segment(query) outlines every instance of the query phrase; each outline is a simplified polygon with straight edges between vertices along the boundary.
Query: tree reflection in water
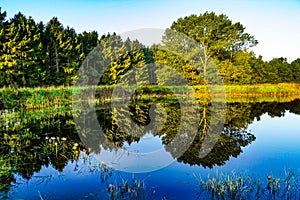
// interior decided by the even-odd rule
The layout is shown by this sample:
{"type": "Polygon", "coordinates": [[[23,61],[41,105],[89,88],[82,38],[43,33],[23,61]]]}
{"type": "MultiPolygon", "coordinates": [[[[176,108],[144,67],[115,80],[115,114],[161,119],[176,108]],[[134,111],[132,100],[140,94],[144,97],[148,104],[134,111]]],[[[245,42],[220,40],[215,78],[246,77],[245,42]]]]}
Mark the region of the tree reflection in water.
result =
{"type": "MultiPolygon", "coordinates": [[[[247,130],[247,126],[252,123],[255,118],[259,120],[261,115],[265,113],[271,116],[283,116],[286,110],[296,114],[300,114],[300,100],[287,103],[272,102],[274,103],[228,103],[226,110],[226,119],[222,133],[220,133],[217,143],[213,146],[209,154],[202,158],[198,156],[202,149],[202,143],[208,126],[214,126],[214,122],[209,122],[211,117],[209,103],[201,103],[197,104],[202,118],[199,122],[198,132],[193,138],[192,144],[182,155],[178,156],[176,148],[172,148],[172,141],[177,133],[180,123],[181,114],[178,102],[174,101],[159,101],[159,109],[155,109],[155,120],[165,122],[162,127],[159,123],[149,127],[142,133],[134,133],[129,135],[120,129],[117,124],[115,118],[109,105],[104,105],[97,107],[97,117],[100,124],[103,128],[104,135],[93,148],[86,149],[77,134],[71,110],[63,108],[55,108],[47,110],[36,110],[28,112],[8,111],[1,111],[0,118],[1,127],[0,128],[0,190],[5,194],[15,182],[15,173],[21,176],[25,179],[29,180],[35,172],[39,172],[43,166],[47,166],[51,165],[58,171],[62,171],[69,161],[77,161],[79,151],[99,153],[101,150],[99,146],[106,150],[114,150],[124,147],[125,143],[130,144],[133,142],[138,142],[143,135],[150,132],[160,137],[165,148],[178,162],[182,162],[191,165],[197,165],[211,168],[217,165],[222,166],[231,157],[236,157],[242,153],[242,148],[248,145],[255,140],[255,136],[247,130]],[[76,148],[74,146],[75,142],[79,144],[76,148]]],[[[145,126],[150,123],[149,110],[154,103],[150,102],[137,101],[130,103],[130,114],[134,123],[145,126]]]]}

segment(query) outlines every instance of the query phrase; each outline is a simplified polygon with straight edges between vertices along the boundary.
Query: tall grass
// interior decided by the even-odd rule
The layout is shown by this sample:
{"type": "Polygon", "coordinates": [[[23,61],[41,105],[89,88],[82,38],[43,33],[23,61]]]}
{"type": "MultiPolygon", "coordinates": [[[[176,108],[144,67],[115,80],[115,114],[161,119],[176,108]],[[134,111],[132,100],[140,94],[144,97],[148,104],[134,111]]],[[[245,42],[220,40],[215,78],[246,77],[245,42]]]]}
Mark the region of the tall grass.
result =
{"type": "MultiPolygon", "coordinates": [[[[132,97],[138,99],[145,99],[158,98],[171,99],[180,97],[185,98],[189,98],[191,94],[195,93],[197,98],[201,101],[206,101],[213,97],[221,100],[225,100],[221,98],[226,94],[226,98],[230,99],[239,98],[249,99],[262,98],[292,98],[290,97],[300,98],[300,84],[285,83],[280,84],[271,84],[249,85],[226,85],[224,86],[216,85],[208,87],[206,86],[161,86],[155,85],[136,87],[128,86],[130,87],[123,87],[126,92],[132,93],[132,97]],[[178,94],[176,96],[172,95],[174,93],[178,94]]],[[[57,107],[71,105],[72,101],[72,95],[78,93],[79,91],[92,89],[96,91],[95,95],[96,101],[109,102],[115,86],[101,86],[97,87],[49,87],[27,88],[0,88],[0,109],[9,109],[14,108],[18,109],[23,108],[28,110],[33,109],[39,109],[56,106],[57,107]]]]}
{"type": "Polygon", "coordinates": [[[110,199],[114,200],[123,199],[149,200],[154,199],[155,195],[155,191],[153,187],[150,187],[146,186],[144,180],[140,180],[136,179],[133,177],[131,181],[130,181],[123,179],[122,180],[118,182],[114,182],[114,184],[109,184],[108,189],[110,199]]]}
{"type": "Polygon", "coordinates": [[[226,93],[226,98],[239,98],[237,97],[246,98],[271,97],[281,97],[300,96],[300,86],[299,84],[289,83],[291,84],[286,83],[282,83],[280,84],[268,84],[246,85],[236,85],[214,86],[210,86],[211,90],[206,89],[206,86],[193,86],[196,92],[198,97],[205,97],[205,95],[210,95],[208,96],[216,97],[220,94],[226,93]]]}
{"type": "Polygon", "coordinates": [[[225,199],[242,200],[267,199],[281,199],[283,200],[300,199],[300,188],[299,178],[297,174],[290,170],[286,170],[284,176],[280,178],[271,176],[272,175],[266,175],[265,179],[261,180],[258,178],[254,178],[246,173],[240,173],[232,172],[228,174],[220,173],[218,171],[212,176],[208,175],[208,177],[204,178],[200,176],[195,176],[199,189],[199,197],[202,199],[210,199],[214,200],[225,199]]]}
{"type": "Polygon", "coordinates": [[[72,88],[66,87],[50,87],[46,88],[4,88],[0,89],[0,109],[15,108],[17,109],[24,108],[28,110],[33,109],[38,109],[57,106],[63,106],[71,102],[72,92],[72,88]]]}

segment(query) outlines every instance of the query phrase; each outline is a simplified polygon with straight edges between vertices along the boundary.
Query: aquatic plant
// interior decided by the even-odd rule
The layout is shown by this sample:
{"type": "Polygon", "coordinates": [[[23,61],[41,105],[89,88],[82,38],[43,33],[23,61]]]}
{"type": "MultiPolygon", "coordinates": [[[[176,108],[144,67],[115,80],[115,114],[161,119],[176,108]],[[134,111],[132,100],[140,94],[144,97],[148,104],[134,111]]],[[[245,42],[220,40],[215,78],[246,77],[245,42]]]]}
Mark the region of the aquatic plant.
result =
{"type": "Polygon", "coordinates": [[[250,175],[246,173],[237,173],[234,171],[228,174],[216,172],[214,176],[208,175],[208,178],[202,178],[202,176],[196,176],[195,174],[195,179],[199,188],[198,196],[202,199],[217,199],[215,200],[224,199],[231,199],[242,200],[250,199],[248,200],[257,199],[284,199],[282,200],[299,199],[300,197],[300,192],[298,175],[290,170],[286,170],[283,178],[274,177],[271,175],[267,175],[265,179],[261,180],[250,175]]]}
{"type": "Polygon", "coordinates": [[[108,191],[110,199],[115,200],[130,199],[135,200],[133,199],[142,200],[149,200],[154,199],[155,193],[155,188],[153,187],[147,187],[145,184],[144,180],[139,180],[134,178],[134,176],[133,176],[131,181],[126,180],[122,179],[118,182],[114,182],[113,184],[109,184],[108,187],[108,191]]]}

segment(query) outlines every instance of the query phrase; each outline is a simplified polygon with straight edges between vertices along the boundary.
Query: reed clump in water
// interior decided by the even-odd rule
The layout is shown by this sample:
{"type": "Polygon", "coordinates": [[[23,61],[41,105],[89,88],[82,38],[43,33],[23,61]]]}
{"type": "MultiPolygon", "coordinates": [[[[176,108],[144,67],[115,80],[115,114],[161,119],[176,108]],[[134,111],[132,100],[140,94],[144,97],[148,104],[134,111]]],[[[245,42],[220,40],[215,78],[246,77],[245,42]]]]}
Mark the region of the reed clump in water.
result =
{"type": "Polygon", "coordinates": [[[240,173],[232,172],[228,174],[220,173],[216,172],[214,176],[209,175],[205,179],[200,176],[195,176],[195,178],[199,187],[199,193],[200,198],[205,199],[234,199],[238,200],[243,199],[243,200],[248,199],[250,200],[255,199],[281,199],[285,200],[296,199],[300,199],[300,185],[298,175],[290,170],[284,172],[284,176],[280,178],[269,175],[266,176],[265,180],[261,180],[253,177],[246,173],[240,173]]]}

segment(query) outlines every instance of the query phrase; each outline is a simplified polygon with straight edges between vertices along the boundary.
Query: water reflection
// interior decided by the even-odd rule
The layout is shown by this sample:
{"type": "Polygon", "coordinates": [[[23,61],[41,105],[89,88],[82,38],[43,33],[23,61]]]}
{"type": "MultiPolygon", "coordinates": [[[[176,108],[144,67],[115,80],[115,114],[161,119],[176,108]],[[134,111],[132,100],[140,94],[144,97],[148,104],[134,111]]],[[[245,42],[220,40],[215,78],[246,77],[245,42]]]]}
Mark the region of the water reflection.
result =
{"type": "MultiPolygon", "coordinates": [[[[118,125],[116,117],[113,110],[108,106],[106,107],[102,106],[98,108],[97,113],[98,120],[103,128],[104,136],[105,140],[93,140],[93,150],[108,162],[115,163],[119,166],[126,163],[125,168],[117,168],[126,171],[133,166],[135,170],[139,171],[136,165],[137,161],[142,161],[148,165],[157,165],[162,166],[167,163],[170,158],[177,161],[192,165],[197,165],[211,168],[216,165],[223,165],[232,156],[237,157],[242,151],[242,147],[246,146],[255,140],[255,136],[246,131],[247,125],[251,120],[245,119],[237,120],[239,114],[244,117],[244,109],[243,104],[229,104],[227,110],[227,118],[222,132],[217,134],[208,134],[207,130],[211,127],[219,126],[220,121],[216,120],[211,120],[211,108],[209,102],[196,103],[189,106],[190,110],[186,110],[188,113],[182,123],[181,118],[180,105],[176,102],[169,102],[161,101],[159,105],[160,109],[155,109],[155,119],[159,122],[165,121],[162,129],[160,123],[152,123],[153,126],[145,126],[151,122],[149,115],[153,102],[139,102],[137,101],[129,105],[131,117],[135,123],[148,127],[141,133],[135,133],[136,129],[132,129],[129,135],[121,129],[118,125]],[[154,159],[155,156],[149,152],[147,153],[152,155],[147,158],[133,152],[128,152],[128,154],[133,154],[131,158],[126,152],[122,151],[124,146],[124,142],[129,144],[139,142],[144,135],[150,133],[155,137],[161,138],[159,142],[162,144],[163,150],[158,153],[160,162],[154,159]],[[193,119],[193,110],[196,109],[192,106],[197,106],[200,113],[200,118],[197,126],[197,130],[196,134],[192,135],[190,129],[195,128],[189,126],[189,117],[193,119]],[[187,138],[192,141],[187,148],[181,143],[174,142],[174,138],[178,135],[178,129],[183,126],[185,131],[179,131],[180,135],[188,134],[187,138]],[[206,148],[210,148],[207,155],[203,157],[201,154],[206,148]],[[203,146],[204,139],[213,144],[210,146],[203,146]],[[240,106],[242,109],[235,108],[236,105],[240,106]],[[137,156],[141,157],[132,160],[137,156]],[[216,145],[214,141],[217,141],[216,145]]],[[[118,112],[118,118],[122,118],[122,112],[118,112]]],[[[86,135],[87,140],[94,135],[86,135]]],[[[147,166],[140,165],[144,171],[147,166]]],[[[139,148],[143,148],[141,142],[139,148]]],[[[130,125],[130,120],[126,123],[130,125]]],[[[251,112],[251,105],[249,108],[251,112]]]]}
{"type": "Polygon", "coordinates": [[[11,183],[15,182],[14,174],[18,174],[23,178],[28,180],[35,172],[39,172],[42,166],[46,166],[53,165],[56,170],[62,171],[69,160],[75,160],[71,144],[79,140],[78,136],[74,132],[74,127],[72,124],[72,116],[70,112],[66,112],[66,110],[46,110],[42,112],[37,111],[35,112],[24,113],[15,111],[2,111],[0,118],[1,123],[0,136],[0,140],[1,144],[0,149],[0,162],[1,172],[0,177],[1,181],[1,190],[6,192],[9,190],[11,183]],[[66,141],[60,139],[66,137],[66,141]]]}
{"type": "MultiPolygon", "coordinates": [[[[76,161],[81,151],[87,154],[98,154],[102,151],[106,151],[111,152],[119,149],[132,150],[139,144],[143,144],[143,140],[148,137],[156,138],[151,142],[158,144],[157,149],[163,148],[174,159],[178,162],[210,168],[222,165],[231,157],[236,157],[242,153],[242,148],[248,145],[255,140],[255,136],[247,131],[247,127],[255,118],[259,120],[264,113],[268,113],[271,116],[284,116],[285,110],[300,115],[300,100],[296,100],[288,103],[281,103],[277,102],[269,103],[228,103],[226,110],[226,119],[222,133],[220,133],[218,141],[213,147],[208,155],[202,158],[198,156],[202,149],[203,137],[208,126],[213,126],[215,122],[210,122],[210,112],[209,103],[198,103],[199,110],[203,119],[199,120],[198,134],[193,137],[192,144],[182,155],[178,156],[176,148],[172,148],[172,142],[178,130],[181,114],[179,105],[175,102],[160,102],[160,106],[164,108],[165,112],[156,108],[156,117],[160,120],[165,121],[163,126],[159,131],[156,126],[149,127],[144,131],[142,135],[133,134],[129,135],[119,128],[109,105],[102,105],[97,108],[97,117],[99,122],[103,128],[104,134],[101,140],[97,140],[96,145],[92,148],[86,148],[80,140],[76,131],[71,108],[54,108],[47,110],[35,110],[28,112],[6,110],[1,112],[0,117],[0,173],[0,190],[7,193],[12,185],[16,182],[15,175],[17,174],[25,179],[29,180],[35,172],[39,172],[43,166],[52,166],[58,171],[62,171],[69,161],[76,161]]],[[[137,123],[145,126],[150,123],[149,110],[153,103],[149,102],[133,102],[130,106],[130,114],[133,120],[137,123]]],[[[149,151],[154,151],[150,147],[149,151]]]]}

